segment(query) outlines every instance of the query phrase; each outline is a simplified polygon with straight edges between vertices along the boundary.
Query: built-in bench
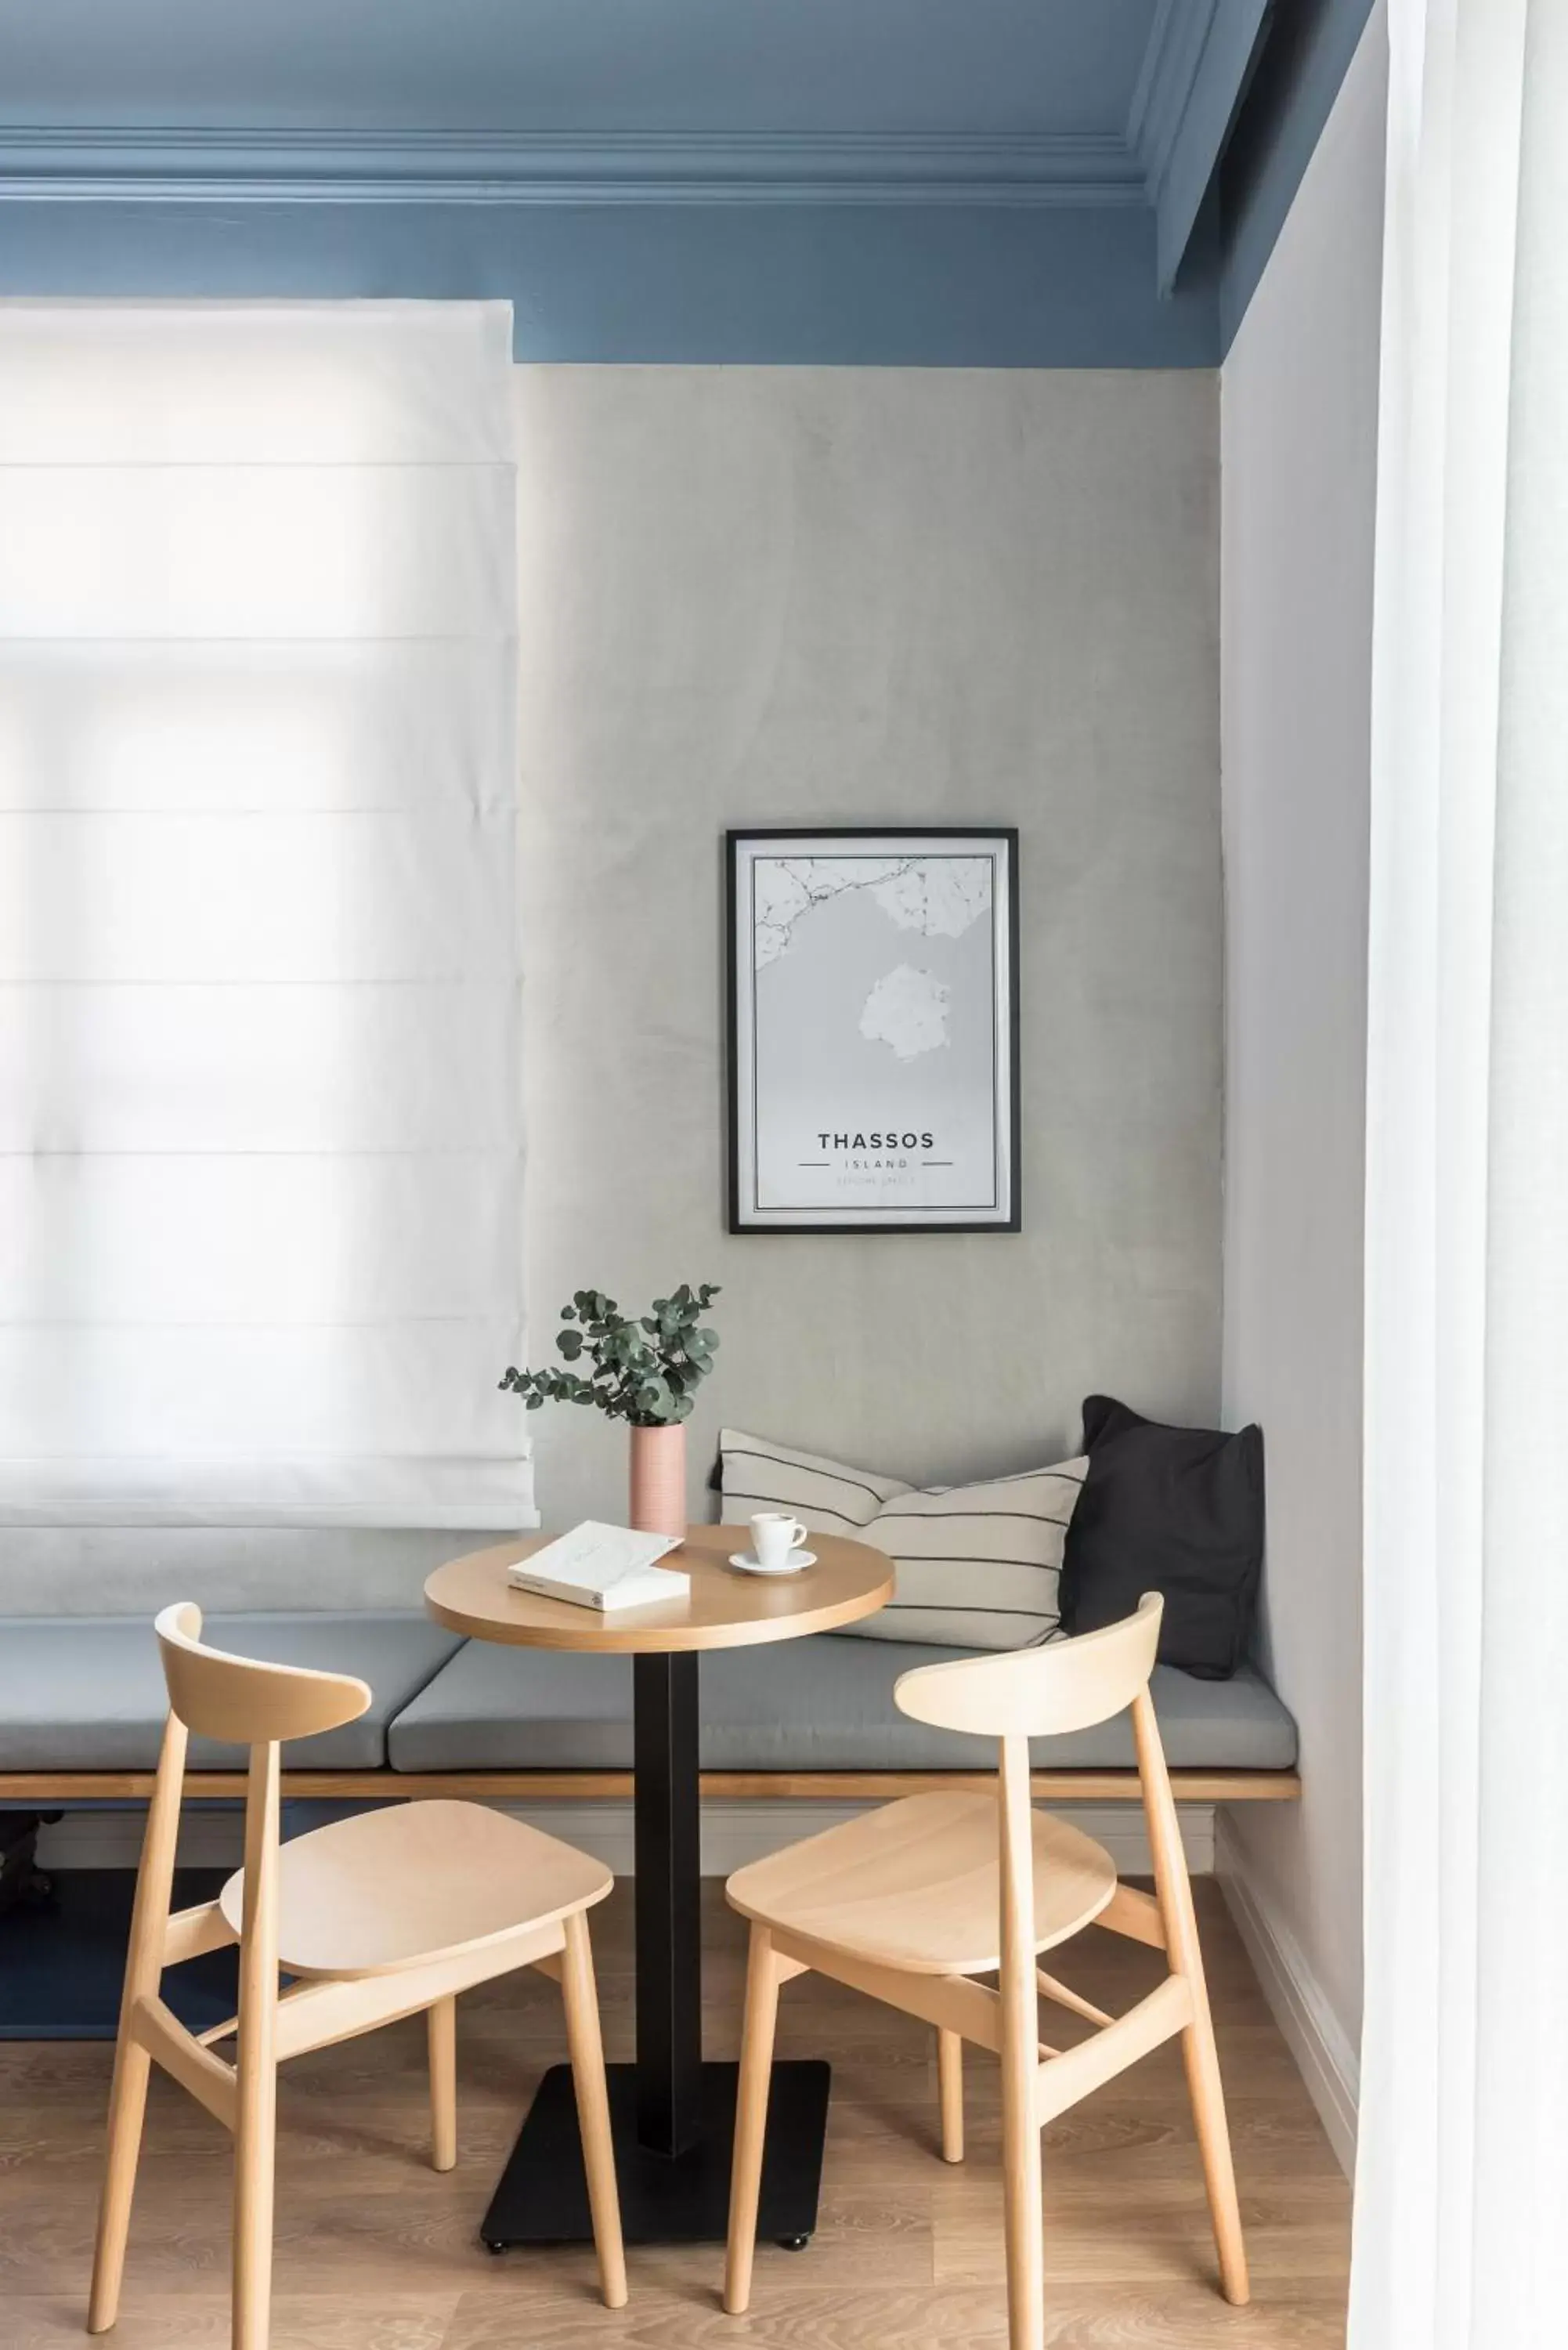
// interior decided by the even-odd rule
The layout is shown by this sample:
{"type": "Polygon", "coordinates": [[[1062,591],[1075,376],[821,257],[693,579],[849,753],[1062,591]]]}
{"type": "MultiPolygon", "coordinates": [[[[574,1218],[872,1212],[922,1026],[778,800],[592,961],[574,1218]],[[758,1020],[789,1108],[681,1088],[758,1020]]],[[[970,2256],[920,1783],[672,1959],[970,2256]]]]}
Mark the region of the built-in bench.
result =
{"type": "MultiPolygon", "coordinates": [[[[465,1643],[418,1614],[211,1616],[206,1637],[244,1654],[360,1675],[376,1691],[370,1711],[354,1723],[287,1750],[286,1793],[341,1799],[463,1794],[502,1800],[625,1799],[631,1791],[631,1677],[628,1660],[465,1643]]],[[[703,1792],[711,1796],[869,1800],[987,1775],[995,1767],[989,1742],[947,1737],[898,1714],[891,1697],[899,1672],[963,1652],[823,1634],[807,1639],[712,1653],[702,1660],[703,1792]]],[[[167,1705],[156,1644],[146,1618],[13,1618],[0,1624],[0,1804],[36,1806],[141,1798],[150,1792],[167,1705]]],[[[1152,1690],[1178,1797],[1199,1804],[1289,1799],[1298,1794],[1295,1723],[1265,1679],[1248,1668],[1227,1682],[1202,1681],[1160,1667],[1152,1690]]],[[[1136,1794],[1129,1721],[1124,1719],[1033,1745],[1036,1794],[1059,1801],[1112,1801],[1136,1794]]],[[[187,1789],[193,1795],[234,1795],[244,1783],[240,1752],[193,1738],[187,1789]]]]}

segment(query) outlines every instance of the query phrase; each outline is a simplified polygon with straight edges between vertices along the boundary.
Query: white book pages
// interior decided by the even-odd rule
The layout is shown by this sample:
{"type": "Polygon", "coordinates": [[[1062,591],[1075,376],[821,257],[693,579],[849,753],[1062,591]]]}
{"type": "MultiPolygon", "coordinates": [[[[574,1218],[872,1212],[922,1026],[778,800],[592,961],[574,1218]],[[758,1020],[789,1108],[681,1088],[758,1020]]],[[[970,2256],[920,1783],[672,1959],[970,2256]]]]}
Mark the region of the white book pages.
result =
{"type": "Polygon", "coordinates": [[[600,1522],[587,1521],[508,1568],[508,1579],[515,1586],[607,1612],[682,1597],[690,1591],[690,1579],[686,1573],[659,1566],[655,1562],[678,1545],[678,1538],[643,1533],[600,1522]]]}

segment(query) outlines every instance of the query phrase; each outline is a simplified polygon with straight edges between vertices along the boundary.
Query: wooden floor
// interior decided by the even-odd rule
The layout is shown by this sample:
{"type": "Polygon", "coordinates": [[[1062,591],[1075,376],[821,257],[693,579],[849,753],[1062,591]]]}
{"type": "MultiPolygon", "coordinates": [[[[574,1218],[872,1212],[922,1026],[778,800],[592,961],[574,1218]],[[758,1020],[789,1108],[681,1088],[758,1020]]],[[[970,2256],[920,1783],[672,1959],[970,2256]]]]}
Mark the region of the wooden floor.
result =
{"type": "MultiPolygon", "coordinates": [[[[920,2350],[936,2344],[999,2350],[1004,2345],[996,2065],[979,2051],[969,2054],[969,2159],[961,2170],[937,2159],[933,2034],[815,1978],[784,1991],[779,2053],[830,2056],[836,2076],[819,2231],[804,2252],[761,2248],[752,2313],[729,2320],[718,2309],[719,2248],[630,2250],[630,2306],[611,2314],[593,2298],[590,2258],[576,2250],[488,2257],[474,2239],[491,2184],[540,2071],[563,2054],[557,1992],[531,1976],[466,1997],[460,2011],[460,2161],[446,2177],[426,2168],[422,2025],[399,2025],[291,2064],[281,2086],[275,2350],[561,2350],[612,2343],[654,2350],[778,2345],[784,2350],[920,2350]]],[[[1197,1886],[1231,2112],[1255,2297],[1245,2311],[1220,2303],[1179,2055],[1168,2047],[1051,2126],[1046,2133],[1047,2350],[1157,2350],[1217,2344],[1233,2350],[1327,2350],[1343,2343],[1349,2201],[1347,2189],[1211,1883],[1197,1886]]],[[[100,2043],[0,2044],[0,2345],[6,2350],[81,2342],[110,2050],[100,2043]]],[[[113,2340],[124,2350],[223,2350],[227,2344],[228,2145],[218,2126],[155,2072],[120,2319],[113,2340]]],[[[1092,1929],[1056,1963],[1061,1976],[1113,2009],[1137,1996],[1158,1973],[1154,1954],[1092,1929]]],[[[707,1917],[710,2054],[734,2054],[742,1972],[742,1936],[713,1886],[707,1917]]],[[[608,2054],[629,2054],[629,1896],[623,1887],[595,1918],[608,2054]]]]}

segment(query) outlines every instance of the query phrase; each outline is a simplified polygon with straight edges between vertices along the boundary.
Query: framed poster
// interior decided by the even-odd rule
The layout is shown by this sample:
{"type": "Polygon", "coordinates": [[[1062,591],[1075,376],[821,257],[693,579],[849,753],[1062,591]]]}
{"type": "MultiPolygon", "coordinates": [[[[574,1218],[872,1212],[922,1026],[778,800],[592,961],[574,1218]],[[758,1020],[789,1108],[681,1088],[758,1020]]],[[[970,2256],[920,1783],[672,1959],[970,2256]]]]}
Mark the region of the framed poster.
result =
{"type": "Polygon", "coordinates": [[[731,831],[727,837],[730,984],[730,1229],[736,1232],[914,1231],[1014,1232],[1019,1229],[1018,853],[1015,829],[731,831]]]}

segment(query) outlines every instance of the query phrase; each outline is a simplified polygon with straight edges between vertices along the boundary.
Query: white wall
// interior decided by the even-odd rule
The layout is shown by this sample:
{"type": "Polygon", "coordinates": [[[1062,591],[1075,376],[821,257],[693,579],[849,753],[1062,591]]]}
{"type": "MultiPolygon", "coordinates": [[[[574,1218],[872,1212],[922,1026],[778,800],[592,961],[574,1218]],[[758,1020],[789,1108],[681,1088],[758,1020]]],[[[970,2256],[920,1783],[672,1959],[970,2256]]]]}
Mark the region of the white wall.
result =
{"type": "MultiPolygon", "coordinates": [[[[581,1284],[639,1302],[682,1279],[719,1281],[720,1364],[691,1430],[694,1510],[721,1418],[919,1481],[1039,1463],[1076,1443],[1083,1394],[1103,1386],[1155,1413],[1209,1419],[1219,1397],[1221,971],[1219,808],[1218,395],[1212,374],[532,366],[520,370],[523,817],[530,1306],[537,1352],[548,1352],[556,1306],[581,1284]],[[1023,1230],[1018,1236],[728,1236],[724,1231],[720,840],[731,824],[1015,823],[1021,835],[1023,1230]]],[[[539,1504],[550,1523],[620,1510],[626,1437],[579,1410],[535,1413],[539,1504]]]]}
{"type": "Polygon", "coordinates": [[[1239,1807],[1223,1825],[1220,1856],[1240,1913],[1343,2150],[1352,2131],[1361,2002],[1360,1457],[1369,702],[1386,45],[1382,9],[1375,15],[1222,372],[1222,745],[1227,909],[1227,1090],[1223,1389],[1226,1423],[1256,1417],[1266,1430],[1269,1518],[1266,1636],[1275,1678],[1301,1726],[1303,1796],[1299,1808],[1239,1807]]]}

